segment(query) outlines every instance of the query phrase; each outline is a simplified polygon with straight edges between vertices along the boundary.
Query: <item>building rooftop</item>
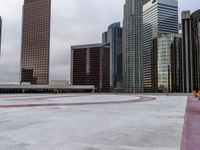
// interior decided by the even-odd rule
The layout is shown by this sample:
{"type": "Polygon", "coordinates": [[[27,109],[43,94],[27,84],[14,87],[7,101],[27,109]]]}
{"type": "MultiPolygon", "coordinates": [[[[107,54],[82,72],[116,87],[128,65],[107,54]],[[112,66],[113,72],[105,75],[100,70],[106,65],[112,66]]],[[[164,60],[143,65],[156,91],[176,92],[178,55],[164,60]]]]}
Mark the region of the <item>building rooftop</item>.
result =
{"type": "Polygon", "coordinates": [[[102,46],[102,43],[98,43],[94,44],[89,44],[81,45],[71,46],[72,49],[78,49],[87,48],[100,47],[102,46]]]}
{"type": "Polygon", "coordinates": [[[0,89],[94,89],[94,86],[92,85],[66,85],[68,84],[64,85],[59,85],[55,84],[49,85],[26,85],[10,84],[0,84],[0,89]]]}
{"type": "Polygon", "coordinates": [[[166,0],[168,1],[164,0],[151,0],[143,6],[143,10],[145,11],[157,4],[161,4],[166,5],[178,7],[178,0],[166,0]]]}
{"type": "MultiPolygon", "coordinates": [[[[0,141],[1,149],[17,150],[20,149],[33,149],[42,150],[46,149],[51,150],[59,149],[76,150],[88,150],[92,149],[115,150],[176,150],[180,149],[181,145],[182,136],[187,96],[144,96],[122,95],[108,95],[76,94],[52,95],[21,95],[0,95],[0,118],[1,122],[0,131],[0,141]]],[[[191,149],[195,150],[199,149],[191,149]]]]}

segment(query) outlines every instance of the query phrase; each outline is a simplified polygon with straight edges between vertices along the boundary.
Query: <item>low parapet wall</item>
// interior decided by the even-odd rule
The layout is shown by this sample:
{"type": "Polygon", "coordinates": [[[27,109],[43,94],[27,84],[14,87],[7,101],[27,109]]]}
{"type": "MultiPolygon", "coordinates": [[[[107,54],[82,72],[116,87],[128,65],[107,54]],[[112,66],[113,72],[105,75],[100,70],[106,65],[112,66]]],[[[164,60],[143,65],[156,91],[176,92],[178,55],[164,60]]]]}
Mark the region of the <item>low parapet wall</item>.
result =
{"type": "Polygon", "coordinates": [[[94,92],[94,86],[80,86],[66,85],[68,86],[60,85],[0,85],[0,94],[15,93],[56,93],[54,94],[61,93],[85,93],[94,92]]]}

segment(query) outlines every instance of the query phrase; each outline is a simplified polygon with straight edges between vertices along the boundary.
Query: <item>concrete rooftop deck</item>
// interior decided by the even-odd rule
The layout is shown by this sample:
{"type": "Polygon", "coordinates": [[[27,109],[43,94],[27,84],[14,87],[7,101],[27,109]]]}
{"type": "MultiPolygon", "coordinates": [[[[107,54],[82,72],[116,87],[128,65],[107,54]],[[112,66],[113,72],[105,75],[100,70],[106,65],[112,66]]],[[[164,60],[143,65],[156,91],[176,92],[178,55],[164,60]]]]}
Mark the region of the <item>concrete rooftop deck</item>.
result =
{"type": "Polygon", "coordinates": [[[186,103],[187,97],[181,96],[147,96],[143,97],[127,95],[82,95],[66,94],[64,95],[0,95],[0,150],[180,150],[186,103]]]}

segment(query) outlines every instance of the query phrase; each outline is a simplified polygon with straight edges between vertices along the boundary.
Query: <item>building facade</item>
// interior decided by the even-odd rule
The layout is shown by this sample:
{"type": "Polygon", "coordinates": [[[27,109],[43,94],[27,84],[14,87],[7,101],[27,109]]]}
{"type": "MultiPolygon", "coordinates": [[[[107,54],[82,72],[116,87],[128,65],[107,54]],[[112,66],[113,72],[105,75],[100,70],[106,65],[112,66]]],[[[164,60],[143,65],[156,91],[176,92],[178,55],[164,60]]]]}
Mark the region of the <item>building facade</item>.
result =
{"type": "Polygon", "coordinates": [[[182,14],[182,27],[183,47],[183,54],[182,58],[183,66],[183,72],[182,72],[184,80],[184,86],[183,84],[184,90],[184,92],[190,92],[193,90],[199,90],[200,88],[200,10],[198,10],[191,14],[190,11],[183,11],[182,14]]]}
{"type": "Polygon", "coordinates": [[[182,65],[183,87],[183,92],[190,93],[193,89],[193,67],[192,63],[193,65],[192,46],[192,36],[191,21],[191,17],[190,19],[191,14],[190,11],[183,11],[181,15],[182,19],[182,38],[183,42],[182,51],[182,65]]]}
{"type": "Polygon", "coordinates": [[[153,92],[169,93],[173,92],[178,93],[183,92],[182,81],[183,81],[182,76],[182,39],[180,34],[163,34],[152,40],[154,41],[153,42],[153,58],[152,62],[153,62],[152,68],[153,84],[153,92]]]}
{"type": "Polygon", "coordinates": [[[144,92],[152,92],[152,72],[151,68],[152,64],[152,51],[153,39],[160,35],[160,34],[167,33],[178,33],[178,1],[176,0],[151,0],[143,6],[143,35],[142,52],[143,56],[142,58],[143,74],[144,92]]]}
{"type": "Polygon", "coordinates": [[[115,90],[116,89],[118,90],[122,88],[122,27],[120,27],[120,22],[119,22],[111,24],[108,28],[108,31],[103,33],[102,36],[102,43],[104,44],[109,43],[110,47],[110,84],[111,90],[115,90]]]}
{"type": "Polygon", "coordinates": [[[0,15],[0,57],[1,55],[1,44],[2,32],[2,19],[0,15]]]}
{"type": "Polygon", "coordinates": [[[31,84],[41,84],[41,85],[50,83],[49,82],[49,62],[50,36],[51,4],[51,0],[26,0],[24,1],[23,10],[23,20],[22,37],[21,56],[20,83],[22,84],[26,83],[31,84]]]}
{"type": "Polygon", "coordinates": [[[49,85],[70,85],[70,84],[69,80],[50,80],[49,83],[49,85]]]}
{"type": "Polygon", "coordinates": [[[193,49],[192,53],[193,57],[192,56],[193,64],[193,89],[196,90],[200,90],[200,10],[199,10],[195,11],[195,12],[191,14],[191,26],[192,42],[192,51],[193,49]]]}
{"type": "Polygon", "coordinates": [[[110,90],[110,49],[109,44],[91,44],[89,45],[72,46],[71,49],[71,84],[74,85],[94,85],[97,92],[109,92],[110,90]]]}
{"type": "Polygon", "coordinates": [[[123,30],[123,87],[126,93],[134,93],[143,92],[142,63],[142,34],[143,28],[142,30],[143,14],[143,5],[149,0],[126,0],[124,7],[124,11],[123,30]]]}

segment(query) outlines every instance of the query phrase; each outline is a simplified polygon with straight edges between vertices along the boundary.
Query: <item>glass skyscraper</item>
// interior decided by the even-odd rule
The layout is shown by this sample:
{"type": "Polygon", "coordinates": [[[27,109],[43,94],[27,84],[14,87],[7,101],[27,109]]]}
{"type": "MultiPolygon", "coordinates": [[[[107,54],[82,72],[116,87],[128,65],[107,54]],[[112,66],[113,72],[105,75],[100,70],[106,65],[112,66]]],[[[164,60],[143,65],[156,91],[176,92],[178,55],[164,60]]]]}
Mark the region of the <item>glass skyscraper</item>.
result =
{"type": "Polygon", "coordinates": [[[191,14],[190,11],[183,11],[182,14],[182,27],[183,47],[183,55],[182,59],[183,65],[183,70],[182,74],[183,78],[184,78],[183,83],[184,92],[188,92],[189,93],[193,90],[199,90],[200,88],[200,10],[197,10],[191,14]]]}
{"type": "Polygon", "coordinates": [[[2,34],[1,36],[2,32],[2,19],[0,15],[0,57],[1,55],[1,40],[2,34]]]}
{"type": "Polygon", "coordinates": [[[117,22],[112,24],[108,27],[108,31],[104,32],[102,36],[102,44],[109,43],[110,47],[110,84],[111,90],[115,90],[114,89],[118,90],[122,88],[122,27],[120,26],[120,22],[117,22]]]}
{"type": "Polygon", "coordinates": [[[180,34],[163,34],[158,36],[158,37],[153,39],[153,55],[152,53],[153,61],[152,69],[153,83],[153,92],[165,92],[163,93],[170,92],[174,92],[178,93],[183,91],[182,82],[182,39],[180,34]]]}
{"type": "Polygon", "coordinates": [[[191,17],[190,19],[191,14],[190,11],[183,11],[181,15],[182,19],[182,37],[183,41],[182,52],[182,75],[184,80],[183,81],[183,92],[189,93],[192,92],[193,86],[193,67],[192,63],[193,59],[192,52],[192,35],[191,30],[192,32],[191,25],[191,17]]]}
{"type": "Polygon", "coordinates": [[[21,81],[20,79],[21,84],[25,83],[26,84],[41,84],[41,85],[50,83],[49,82],[49,60],[50,38],[50,28],[51,6],[51,0],[24,0],[23,11],[23,20],[22,37],[21,58],[21,81]]]}
{"type": "Polygon", "coordinates": [[[193,62],[193,89],[195,90],[199,90],[200,88],[200,10],[199,10],[195,11],[195,12],[191,14],[191,25],[192,41],[192,49],[193,51],[192,50],[193,56],[192,58],[193,62]]]}
{"type": "Polygon", "coordinates": [[[176,0],[151,0],[143,6],[143,34],[142,53],[143,57],[142,57],[143,77],[144,92],[152,92],[152,72],[151,68],[153,64],[152,63],[152,40],[159,35],[165,33],[178,33],[178,1],[176,0]]]}
{"type": "Polygon", "coordinates": [[[124,11],[123,30],[123,87],[125,91],[126,92],[130,93],[134,93],[143,92],[143,88],[142,69],[142,33],[143,9],[143,5],[149,0],[126,0],[124,7],[124,11]]]}

